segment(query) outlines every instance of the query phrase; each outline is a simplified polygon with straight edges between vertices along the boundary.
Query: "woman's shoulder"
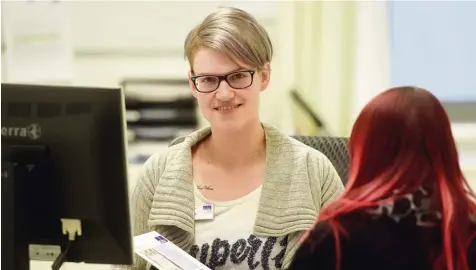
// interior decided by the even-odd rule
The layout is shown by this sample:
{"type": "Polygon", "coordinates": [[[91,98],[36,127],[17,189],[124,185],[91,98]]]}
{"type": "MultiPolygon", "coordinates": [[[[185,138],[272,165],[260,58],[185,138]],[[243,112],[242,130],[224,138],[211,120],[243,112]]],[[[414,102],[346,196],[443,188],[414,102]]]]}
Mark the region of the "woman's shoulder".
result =
{"type": "Polygon", "coordinates": [[[336,240],[334,232],[334,229],[338,229],[337,227],[333,228],[333,224],[336,224],[335,221],[339,222],[339,228],[344,229],[346,235],[339,234],[339,249],[345,253],[349,252],[348,232],[354,234],[348,230],[355,230],[350,226],[345,225],[349,216],[345,217],[337,217],[336,219],[317,222],[306,234],[299,247],[289,270],[293,270],[314,269],[318,268],[327,269],[335,269],[336,265],[336,240]],[[340,224],[341,220],[345,224],[340,224]]]}
{"type": "Polygon", "coordinates": [[[177,138],[170,143],[168,147],[162,148],[160,152],[155,153],[150,156],[143,165],[142,170],[142,177],[147,179],[149,183],[150,183],[154,186],[157,184],[163,172],[167,170],[172,172],[176,170],[182,170],[185,168],[189,168],[192,161],[191,152],[192,145],[189,138],[193,134],[186,136],[177,138]]]}
{"type": "Polygon", "coordinates": [[[340,215],[329,220],[327,220],[316,222],[314,226],[308,231],[307,239],[315,244],[329,244],[328,240],[332,239],[332,243],[334,240],[334,235],[333,230],[338,228],[347,235],[359,233],[359,231],[365,229],[362,225],[365,224],[369,224],[369,220],[367,215],[363,215],[360,211],[340,215]]]}
{"type": "Polygon", "coordinates": [[[388,223],[384,220],[374,218],[369,214],[361,210],[350,212],[351,213],[342,214],[329,220],[317,222],[310,232],[310,237],[319,240],[314,242],[321,242],[324,244],[329,244],[330,239],[334,240],[333,228],[335,229],[339,229],[342,234],[342,241],[346,242],[346,239],[363,240],[369,240],[369,238],[378,237],[378,235],[386,234],[389,228],[388,223]]]}
{"type": "Polygon", "coordinates": [[[312,249],[327,250],[334,251],[336,239],[336,232],[339,236],[339,240],[342,251],[347,252],[358,252],[361,245],[367,246],[392,232],[395,227],[390,225],[389,222],[383,219],[376,219],[371,215],[361,210],[339,215],[328,220],[318,222],[309,230],[306,238],[303,243],[306,243],[308,247],[312,247],[312,249]]]}
{"type": "Polygon", "coordinates": [[[159,168],[163,169],[166,166],[173,166],[178,163],[181,164],[191,162],[191,150],[196,144],[200,142],[210,134],[210,127],[204,127],[206,128],[199,129],[185,136],[181,136],[177,137],[170,142],[167,148],[162,149],[159,153],[155,153],[149,158],[145,164],[145,168],[152,170],[159,168]]]}

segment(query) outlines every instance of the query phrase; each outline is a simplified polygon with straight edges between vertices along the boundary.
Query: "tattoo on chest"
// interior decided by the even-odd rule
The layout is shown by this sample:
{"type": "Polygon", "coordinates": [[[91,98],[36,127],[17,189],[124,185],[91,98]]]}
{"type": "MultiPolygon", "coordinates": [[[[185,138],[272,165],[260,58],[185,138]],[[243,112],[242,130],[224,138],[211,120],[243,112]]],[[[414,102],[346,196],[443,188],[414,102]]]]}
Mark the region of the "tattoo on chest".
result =
{"type": "Polygon", "coordinates": [[[200,190],[208,190],[210,191],[215,189],[210,185],[197,185],[197,188],[200,190]]]}

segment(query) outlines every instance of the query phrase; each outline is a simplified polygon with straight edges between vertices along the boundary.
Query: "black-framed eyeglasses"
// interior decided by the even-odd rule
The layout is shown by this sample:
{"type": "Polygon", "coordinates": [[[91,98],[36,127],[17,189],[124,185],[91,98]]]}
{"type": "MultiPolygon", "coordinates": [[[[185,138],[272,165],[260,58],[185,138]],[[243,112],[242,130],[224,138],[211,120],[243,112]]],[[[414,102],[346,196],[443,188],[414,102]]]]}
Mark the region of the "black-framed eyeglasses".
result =
{"type": "Polygon", "coordinates": [[[223,75],[202,75],[190,77],[195,86],[198,92],[205,93],[209,93],[217,90],[219,86],[222,81],[226,81],[229,86],[235,89],[243,89],[248,87],[252,85],[255,72],[255,70],[242,70],[238,71],[234,71],[223,75]]]}

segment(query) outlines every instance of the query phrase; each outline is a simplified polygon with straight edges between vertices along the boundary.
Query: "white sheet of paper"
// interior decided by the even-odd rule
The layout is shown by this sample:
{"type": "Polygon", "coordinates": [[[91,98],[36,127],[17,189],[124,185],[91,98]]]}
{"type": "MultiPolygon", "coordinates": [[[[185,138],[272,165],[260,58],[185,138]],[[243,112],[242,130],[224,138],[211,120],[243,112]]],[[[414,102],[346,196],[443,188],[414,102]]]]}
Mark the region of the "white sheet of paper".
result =
{"type": "Polygon", "coordinates": [[[157,232],[150,232],[139,236],[135,236],[133,240],[134,244],[134,252],[146,260],[159,270],[211,270],[200,262],[178,247],[157,232]]]}

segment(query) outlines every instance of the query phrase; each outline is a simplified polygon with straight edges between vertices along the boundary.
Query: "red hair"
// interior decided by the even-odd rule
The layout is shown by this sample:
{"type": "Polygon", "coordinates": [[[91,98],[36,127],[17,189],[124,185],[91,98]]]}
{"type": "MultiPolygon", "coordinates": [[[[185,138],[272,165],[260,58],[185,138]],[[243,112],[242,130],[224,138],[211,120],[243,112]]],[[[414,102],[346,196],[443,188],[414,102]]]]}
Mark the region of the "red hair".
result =
{"type": "Polygon", "coordinates": [[[469,270],[467,259],[467,251],[471,235],[472,218],[476,215],[476,204],[472,199],[476,198],[471,190],[460,169],[458,156],[448,117],[443,107],[436,97],[426,90],[413,87],[399,87],[387,90],[376,97],[365,106],[354,124],[349,142],[350,160],[349,177],[344,194],[333,203],[321,211],[318,221],[329,221],[336,241],[337,266],[339,270],[342,257],[339,242],[339,234],[345,234],[337,219],[340,215],[378,205],[388,200],[396,200],[402,195],[415,192],[423,185],[435,191],[432,199],[435,209],[441,212],[442,253],[434,263],[435,269],[460,270],[469,270]],[[393,193],[398,189],[398,194],[393,193]]]}

